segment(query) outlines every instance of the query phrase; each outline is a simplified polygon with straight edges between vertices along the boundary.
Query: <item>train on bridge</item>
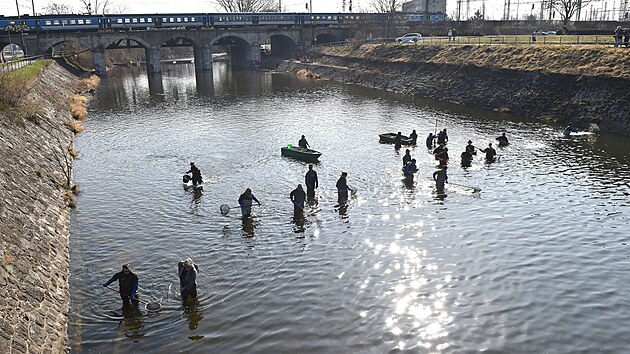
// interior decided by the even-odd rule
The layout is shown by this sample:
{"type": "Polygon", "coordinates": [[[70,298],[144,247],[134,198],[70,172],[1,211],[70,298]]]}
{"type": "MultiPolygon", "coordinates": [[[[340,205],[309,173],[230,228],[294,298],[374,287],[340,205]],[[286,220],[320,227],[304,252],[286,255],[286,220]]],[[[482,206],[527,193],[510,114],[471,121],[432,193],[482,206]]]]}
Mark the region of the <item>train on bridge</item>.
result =
{"type": "Polygon", "coordinates": [[[74,31],[96,31],[119,30],[123,31],[138,30],[167,29],[221,29],[254,26],[294,27],[299,26],[331,26],[355,23],[375,22],[406,23],[429,21],[445,21],[445,15],[441,13],[432,14],[427,18],[423,13],[397,13],[393,14],[371,13],[195,13],[191,14],[117,14],[95,15],[81,15],[77,14],[10,17],[0,16],[0,30],[6,32],[28,33],[74,31]]]}

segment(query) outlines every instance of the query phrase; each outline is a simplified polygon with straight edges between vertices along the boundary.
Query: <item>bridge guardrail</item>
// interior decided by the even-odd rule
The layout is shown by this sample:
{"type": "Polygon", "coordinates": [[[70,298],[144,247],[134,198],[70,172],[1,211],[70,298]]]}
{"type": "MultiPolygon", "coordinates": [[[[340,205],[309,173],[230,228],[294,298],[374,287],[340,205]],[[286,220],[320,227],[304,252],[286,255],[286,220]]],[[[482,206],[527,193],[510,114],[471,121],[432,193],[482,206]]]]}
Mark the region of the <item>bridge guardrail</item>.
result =
{"type": "Polygon", "coordinates": [[[9,62],[0,63],[0,73],[4,73],[16,70],[32,63],[37,60],[39,60],[45,57],[44,55],[37,55],[39,56],[25,57],[15,60],[7,61],[9,62]]]}

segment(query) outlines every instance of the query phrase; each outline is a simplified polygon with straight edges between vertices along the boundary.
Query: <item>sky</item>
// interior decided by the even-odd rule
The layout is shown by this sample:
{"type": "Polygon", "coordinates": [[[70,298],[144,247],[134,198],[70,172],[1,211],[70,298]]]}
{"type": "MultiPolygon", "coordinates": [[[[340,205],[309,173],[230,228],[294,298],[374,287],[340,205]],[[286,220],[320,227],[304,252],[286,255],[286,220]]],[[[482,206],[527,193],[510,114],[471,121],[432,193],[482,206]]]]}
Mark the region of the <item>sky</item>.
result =
{"type": "MultiPolygon", "coordinates": [[[[212,0],[110,0],[112,4],[123,4],[130,10],[126,13],[177,13],[222,12],[212,0]]],[[[487,19],[499,20],[503,15],[504,0],[468,0],[469,5],[468,10],[469,17],[473,15],[475,11],[485,5],[487,19]]],[[[38,13],[48,2],[54,2],[66,4],[72,7],[76,13],[82,12],[81,2],[77,0],[17,0],[21,14],[27,13],[32,14],[33,2],[38,13]]],[[[511,0],[511,17],[521,19],[530,13],[539,14],[541,0],[511,0]],[[536,9],[532,11],[532,3],[536,9]]],[[[342,12],[342,0],[312,0],[313,12],[342,12]]],[[[594,0],[593,6],[602,10],[606,8],[611,20],[619,16],[618,11],[623,0],[594,0]]],[[[282,8],[288,12],[306,12],[305,3],[310,0],[276,0],[281,2],[282,8]]],[[[0,15],[15,16],[17,13],[15,0],[0,0],[0,15]]],[[[353,0],[353,12],[373,12],[372,0],[353,0]]],[[[454,15],[458,0],[447,0],[447,15],[454,15]]],[[[462,0],[462,17],[465,17],[467,0],[462,0]]]]}

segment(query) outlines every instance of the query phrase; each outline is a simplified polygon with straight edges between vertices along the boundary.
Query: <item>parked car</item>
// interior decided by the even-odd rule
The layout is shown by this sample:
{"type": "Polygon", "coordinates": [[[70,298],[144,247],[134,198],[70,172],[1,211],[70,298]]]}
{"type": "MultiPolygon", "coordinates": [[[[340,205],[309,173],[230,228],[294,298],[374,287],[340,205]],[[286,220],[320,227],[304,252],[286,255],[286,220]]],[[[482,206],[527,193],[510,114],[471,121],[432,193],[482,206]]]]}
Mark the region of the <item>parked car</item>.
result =
{"type": "Polygon", "coordinates": [[[401,43],[403,43],[416,42],[422,38],[421,34],[417,33],[409,33],[407,34],[406,34],[401,37],[396,38],[396,42],[401,43]]]}
{"type": "Polygon", "coordinates": [[[543,32],[540,34],[545,35],[557,35],[557,32],[555,31],[545,31],[547,32],[543,32]]]}

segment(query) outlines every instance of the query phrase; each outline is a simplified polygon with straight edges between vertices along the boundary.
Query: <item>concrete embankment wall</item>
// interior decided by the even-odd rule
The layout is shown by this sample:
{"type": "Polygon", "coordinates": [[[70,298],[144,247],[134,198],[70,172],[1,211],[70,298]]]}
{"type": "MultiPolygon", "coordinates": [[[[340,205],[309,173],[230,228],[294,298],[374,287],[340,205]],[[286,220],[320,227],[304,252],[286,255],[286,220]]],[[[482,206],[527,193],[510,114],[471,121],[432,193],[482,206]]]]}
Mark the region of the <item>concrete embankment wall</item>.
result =
{"type": "Polygon", "coordinates": [[[68,152],[68,148],[72,143],[72,133],[63,123],[72,119],[68,109],[68,98],[78,90],[77,77],[53,63],[45,69],[30,87],[24,88],[29,101],[37,106],[40,113],[34,118],[20,119],[0,113],[0,353],[64,353],[67,349],[67,326],[69,259],[69,217],[70,211],[64,198],[65,189],[61,187],[66,179],[68,152]]]}
{"type": "MultiPolygon", "coordinates": [[[[525,57],[522,49],[517,53],[491,53],[495,48],[457,48],[446,55],[437,48],[428,48],[399,46],[395,48],[346,50],[337,51],[325,49],[311,53],[314,63],[284,62],[278,70],[296,72],[304,68],[316,76],[371,87],[484,109],[505,111],[522,116],[561,123],[572,122],[582,128],[588,128],[591,123],[597,123],[602,131],[630,135],[630,79],[624,72],[630,73],[630,64],[622,61],[615,62],[612,68],[602,68],[603,73],[597,74],[599,62],[590,63],[582,58],[578,50],[573,50],[563,58],[553,57],[546,58],[534,49],[526,49],[540,56],[535,58],[525,57]],[[545,64],[554,69],[545,70],[545,64]],[[514,60],[510,61],[510,55],[514,55],[514,60]],[[534,67],[530,61],[536,62],[534,67]]],[[[619,55],[630,57],[626,52],[618,51],[619,55]]]]}

